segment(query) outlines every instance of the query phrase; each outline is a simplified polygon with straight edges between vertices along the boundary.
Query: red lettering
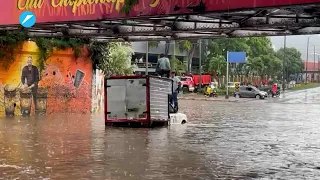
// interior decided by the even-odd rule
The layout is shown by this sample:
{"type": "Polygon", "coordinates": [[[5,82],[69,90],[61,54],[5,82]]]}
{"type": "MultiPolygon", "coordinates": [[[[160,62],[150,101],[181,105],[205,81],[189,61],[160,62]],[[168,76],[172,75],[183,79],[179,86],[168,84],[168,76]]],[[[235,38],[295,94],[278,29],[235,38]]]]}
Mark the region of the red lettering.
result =
{"type": "Polygon", "coordinates": [[[68,16],[68,12],[66,7],[62,7],[62,16],[68,16]]]}
{"type": "Polygon", "coordinates": [[[85,6],[81,6],[81,15],[87,15],[86,11],[85,6]]]}
{"type": "Polygon", "coordinates": [[[94,4],[90,5],[91,9],[90,7],[90,14],[95,14],[96,6],[96,4],[94,4]]]}
{"type": "Polygon", "coordinates": [[[105,12],[106,14],[110,14],[110,10],[111,8],[110,4],[105,4],[105,12]]]}
{"type": "Polygon", "coordinates": [[[75,14],[74,12],[74,16],[80,16],[80,10],[81,9],[77,8],[75,14]]]}
{"type": "Polygon", "coordinates": [[[104,4],[99,4],[100,13],[104,14],[103,5],[104,4]]]}
{"type": "Polygon", "coordinates": [[[48,10],[49,16],[53,16],[54,15],[53,8],[47,4],[46,7],[48,10]]]}

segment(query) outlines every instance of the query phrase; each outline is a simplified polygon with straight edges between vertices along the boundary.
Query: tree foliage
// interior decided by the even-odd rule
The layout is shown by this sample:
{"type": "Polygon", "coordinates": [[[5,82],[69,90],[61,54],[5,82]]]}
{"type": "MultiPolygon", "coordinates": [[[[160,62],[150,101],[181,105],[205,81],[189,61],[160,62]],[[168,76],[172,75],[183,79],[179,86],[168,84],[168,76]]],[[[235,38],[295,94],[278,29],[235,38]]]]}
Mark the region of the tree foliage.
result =
{"type": "Polygon", "coordinates": [[[15,52],[21,50],[22,46],[24,41],[27,40],[27,33],[23,31],[0,31],[0,58],[1,62],[0,63],[3,68],[8,69],[13,62],[15,58],[15,52]]]}
{"type": "Polygon", "coordinates": [[[303,63],[301,57],[301,53],[295,48],[280,48],[276,53],[276,55],[281,61],[283,65],[284,74],[287,80],[289,80],[289,75],[301,72],[303,69],[303,63]]]}
{"type": "Polygon", "coordinates": [[[139,0],[124,0],[124,3],[121,9],[120,8],[120,12],[125,13],[127,15],[129,14],[133,6],[139,4],[139,0]]]}
{"type": "Polygon", "coordinates": [[[225,38],[208,40],[208,46],[206,50],[210,52],[207,55],[207,61],[204,62],[204,70],[209,73],[215,72],[215,74],[220,75],[226,75],[226,57],[227,51],[243,51],[247,53],[247,62],[244,64],[238,64],[234,69],[234,71],[229,71],[235,75],[248,75],[263,76],[267,75],[274,78],[282,76],[282,71],[285,70],[286,78],[291,74],[297,73],[302,71],[302,65],[301,54],[297,49],[293,48],[286,48],[286,51],[282,48],[275,52],[273,48],[270,39],[266,37],[249,37],[245,38],[225,38]]]}
{"type": "Polygon", "coordinates": [[[129,43],[111,42],[113,43],[94,43],[90,45],[91,53],[91,58],[96,66],[98,68],[102,70],[107,76],[114,75],[123,75],[132,74],[131,60],[133,53],[133,51],[129,43]]]}
{"type": "Polygon", "coordinates": [[[173,57],[170,59],[170,63],[171,69],[177,73],[177,75],[180,75],[186,71],[186,64],[175,57],[173,57]]]}
{"type": "Polygon", "coordinates": [[[44,69],[46,60],[50,57],[54,50],[54,49],[63,50],[70,48],[73,50],[74,54],[73,54],[76,59],[82,55],[81,50],[85,45],[89,43],[89,40],[85,39],[77,38],[35,38],[34,40],[36,43],[39,49],[39,56],[38,60],[40,69],[44,69]]]}
{"type": "Polygon", "coordinates": [[[226,70],[226,67],[227,63],[225,57],[221,55],[217,55],[219,56],[214,56],[210,57],[209,61],[208,68],[207,68],[209,73],[214,73],[219,76],[220,75],[221,75],[225,74],[226,70]]]}

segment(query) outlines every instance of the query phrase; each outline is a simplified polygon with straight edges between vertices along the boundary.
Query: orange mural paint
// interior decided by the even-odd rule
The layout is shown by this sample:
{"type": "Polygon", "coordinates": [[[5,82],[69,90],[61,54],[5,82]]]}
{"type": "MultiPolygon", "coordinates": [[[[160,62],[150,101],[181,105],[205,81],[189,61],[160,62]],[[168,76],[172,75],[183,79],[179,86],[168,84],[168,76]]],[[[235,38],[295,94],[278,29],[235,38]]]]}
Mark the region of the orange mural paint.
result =
{"type": "MultiPolygon", "coordinates": [[[[39,51],[35,43],[30,41],[24,43],[22,50],[15,55],[15,59],[12,65],[7,69],[0,69],[0,95],[2,102],[6,99],[8,114],[13,114],[12,105],[16,105],[14,115],[20,115],[24,113],[26,115],[37,113],[38,114],[66,113],[90,113],[91,105],[91,91],[92,69],[92,63],[88,55],[88,50],[84,47],[82,51],[82,56],[76,59],[71,49],[60,51],[55,50],[48,60],[46,62],[44,69],[39,69],[37,60],[39,51]],[[4,93],[4,87],[9,86],[14,88],[17,94],[16,98],[12,98],[10,93],[4,93]],[[21,92],[29,89],[31,90],[31,94],[21,92]],[[39,71],[37,76],[35,72],[39,71]],[[39,75],[39,81],[36,80],[39,75]]],[[[1,114],[5,114],[4,104],[0,109],[1,114]]]]}

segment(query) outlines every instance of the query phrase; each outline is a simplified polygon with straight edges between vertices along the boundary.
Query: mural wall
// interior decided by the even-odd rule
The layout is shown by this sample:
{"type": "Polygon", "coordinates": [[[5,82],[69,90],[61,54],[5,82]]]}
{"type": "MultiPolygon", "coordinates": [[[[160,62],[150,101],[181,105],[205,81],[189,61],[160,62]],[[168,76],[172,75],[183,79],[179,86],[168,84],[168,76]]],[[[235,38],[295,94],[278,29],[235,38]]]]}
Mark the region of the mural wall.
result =
{"type": "Polygon", "coordinates": [[[4,66],[0,66],[0,115],[26,115],[41,114],[64,113],[90,113],[91,105],[91,90],[92,68],[92,64],[88,56],[88,52],[83,48],[82,57],[76,59],[73,55],[73,50],[55,51],[46,62],[46,65],[44,69],[39,69],[37,59],[38,61],[38,49],[35,43],[30,41],[24,43],[23,47],[14,57],[14,61],[9,68],[4,68],[4,66]],[[39,81],[37,81],[37,73],[39,77],[39,81]]]}
{"type": "Polygon", "coordinates": [[[93,75],[92,82],[92,107],[91,111],[94,113],[101,113],[103,112],[104,102],[104,76],[101,70],[97,69],[98,70],[95,70],[93,75]]]}

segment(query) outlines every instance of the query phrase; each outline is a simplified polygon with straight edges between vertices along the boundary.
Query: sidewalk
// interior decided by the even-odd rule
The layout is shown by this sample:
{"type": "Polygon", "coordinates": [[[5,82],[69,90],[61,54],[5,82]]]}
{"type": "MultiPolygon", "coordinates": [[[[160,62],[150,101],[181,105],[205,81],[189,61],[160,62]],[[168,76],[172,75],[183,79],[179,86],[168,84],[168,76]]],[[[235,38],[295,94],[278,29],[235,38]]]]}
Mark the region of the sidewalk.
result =
{"type": "Polygon", "coordinates": [[[211,97],[206,97],[203,95],[198,94],[194,93],[189,93],[191,94],[185,94],[178,96],[178,100],[192,100],[205,101],[209,101],[226,102],[237,102],[240,100],[238,99],[237,99],[231,96],[231,97],[228,98],[230,99],[225,99],[225,96],[211,97]]]}

